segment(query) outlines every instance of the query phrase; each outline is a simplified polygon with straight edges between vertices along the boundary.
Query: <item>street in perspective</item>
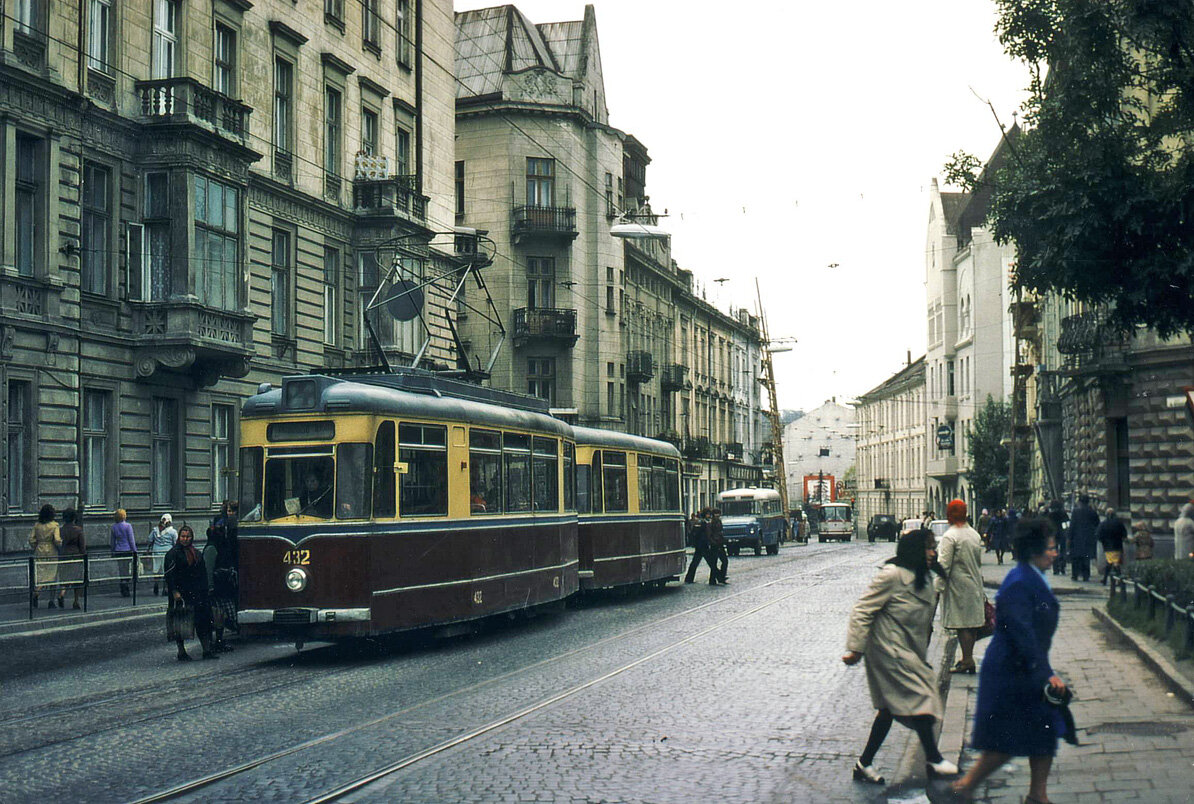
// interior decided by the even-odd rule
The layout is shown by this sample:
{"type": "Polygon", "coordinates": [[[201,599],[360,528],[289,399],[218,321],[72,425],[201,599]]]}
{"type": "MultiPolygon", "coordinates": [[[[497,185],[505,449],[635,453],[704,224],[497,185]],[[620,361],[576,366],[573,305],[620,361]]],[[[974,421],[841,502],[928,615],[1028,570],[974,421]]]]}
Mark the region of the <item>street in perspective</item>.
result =
{"type": "Polygon", "coordinates": [[[497,6],[481,0],[218,0],[18,1],[0,19],[0,787],[12,802],[855,802],[859,804],[1194,802],[1194,234],[1194,5],[1110,0],[802,4],[754,0],[707,15],[678,0],[529,0],[497,6]]]}

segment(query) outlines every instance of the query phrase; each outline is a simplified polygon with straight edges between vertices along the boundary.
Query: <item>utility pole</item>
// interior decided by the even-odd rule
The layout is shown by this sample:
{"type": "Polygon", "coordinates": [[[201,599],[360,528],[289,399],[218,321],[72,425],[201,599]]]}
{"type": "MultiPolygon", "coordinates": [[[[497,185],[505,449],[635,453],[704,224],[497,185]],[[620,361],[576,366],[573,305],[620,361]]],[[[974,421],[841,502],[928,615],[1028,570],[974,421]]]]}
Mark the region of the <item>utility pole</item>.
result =
{"type": "Polygon", "coordinates": [[[769,398],[768,418],[771,431],[771,448],[773,469],[781,500],[783,515],[787,516],[790,509],[786,479],[785,463],[782,439],[782,428],[778,405],[770,339],[765,311],[761,299],[761,291],[756,277],[756,289],[762,340],[762,376],[759,381],[766,387],[769,398]]]}

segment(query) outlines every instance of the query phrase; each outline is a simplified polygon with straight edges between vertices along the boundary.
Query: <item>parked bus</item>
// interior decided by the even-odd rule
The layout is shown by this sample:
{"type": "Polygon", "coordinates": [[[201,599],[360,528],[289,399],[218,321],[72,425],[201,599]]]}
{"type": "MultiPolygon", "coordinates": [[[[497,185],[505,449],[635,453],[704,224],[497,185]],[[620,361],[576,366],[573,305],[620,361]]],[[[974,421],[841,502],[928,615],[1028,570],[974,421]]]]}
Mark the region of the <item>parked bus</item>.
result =
{"type": "Polygon", "coordinates": [[[771,555],[777,554],[782,531],[785,526],[785,521],[780,494],[777,490],[758,488],[739,488],[720,492],[717,497],[717,506],[721,511],[724,538],[730,555],[736,555],[744,548],[753,548],[756,555],[761,555],[764,549],[771,555]]]}

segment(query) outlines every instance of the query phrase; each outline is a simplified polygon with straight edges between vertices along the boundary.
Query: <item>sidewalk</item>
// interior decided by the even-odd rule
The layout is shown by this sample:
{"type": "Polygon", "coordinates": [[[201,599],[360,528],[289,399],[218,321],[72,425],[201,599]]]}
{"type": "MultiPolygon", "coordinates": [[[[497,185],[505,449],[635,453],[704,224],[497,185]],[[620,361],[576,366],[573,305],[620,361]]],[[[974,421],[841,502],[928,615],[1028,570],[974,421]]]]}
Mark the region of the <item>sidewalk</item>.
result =
{"type": "MultiPolygon", "coordinates": [[[[1135,653],[1110,634],[1090,609],[1106,605],[1107,589],[1097,582],[1085,583],[1050,574],[1049,578],[1061,605],[1060,623],[1051,648],[1051,665],[1074,688],[1075,700],[1071,706],[1083,745],[1076,747],[1062,742],[1050,776],[1049,791],[1052,801],[1080,803],[1133,801],[1166,803],[1191,802],[1194,788],[1194,709],[1174,694],[1135,653]]],[[[940,750],[964,769],[973,763],[978,754],[968,747],[977,692],[977,676],[955,674],[951,676],[940,750]]],[[[986,780],[973,800],[1003,804],[1023,801],[1028,785],[1028,763],[1017,757],[986,780]]],[[[1014,563],[1000,566],[984,562],[983,574],[990,598],[1014,563]]],[[[989,640],[982,640],[975,650],[980,664],[989,640]]]]}
{"type": "Polygon", "coordinates": [[[13,635],[35,632],[50,628],[75,627],[87,624],[149,614],[164,613],[166,606],[166,597],[152,594],[152,581],[144,580],[139,583],[135,606],[132,597],[122,597],[116,582],[107,582],[93,586],[88,597],[86,611],[72,609],[73,593],[68,589],[64,600],[65,608],[46,608],[47,602],[56,598],[56,592],[47,595],[44,591],[30,620],[28,602],[23,594],[18,601],[11,597],[0,603],[0,638],[13,635]]]}

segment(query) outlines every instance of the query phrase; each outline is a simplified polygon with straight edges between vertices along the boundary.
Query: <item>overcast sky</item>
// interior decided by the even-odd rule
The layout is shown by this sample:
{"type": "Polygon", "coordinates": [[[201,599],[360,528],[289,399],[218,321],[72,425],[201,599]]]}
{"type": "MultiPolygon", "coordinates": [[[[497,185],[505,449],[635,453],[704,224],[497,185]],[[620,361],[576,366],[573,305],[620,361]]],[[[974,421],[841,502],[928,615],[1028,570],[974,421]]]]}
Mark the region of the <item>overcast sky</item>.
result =
{"type": "MultiPolygon", "coordinates": [[[[877,385],[925,349],[924,255],[929,185],[951,153],[962,148],[985,159],[998,143],[999,129],[985,99],[989,99],[1006,127],[1023,99],[1028,73],[1004,54],[994,35],[994,0],[845,0],[746,0],[709,6],[687,0],[594,0],[611,124],[637,137],[649,148],[648,191],[655,211],[668,210],[674,258],[708,288],[706,297],[723,309],[731,305],[755,308],[755,277],[760,284],[772,338],[796,337],[792,351],[775,356],[780,407],[812,409],[831,397],[849,400],[877,385]]],[[[515,5],[534,23],[583,19],[584,0],[523,0],[515,5]]],[[[456,0],[457,11],[501,4],[456,0]]]]}

